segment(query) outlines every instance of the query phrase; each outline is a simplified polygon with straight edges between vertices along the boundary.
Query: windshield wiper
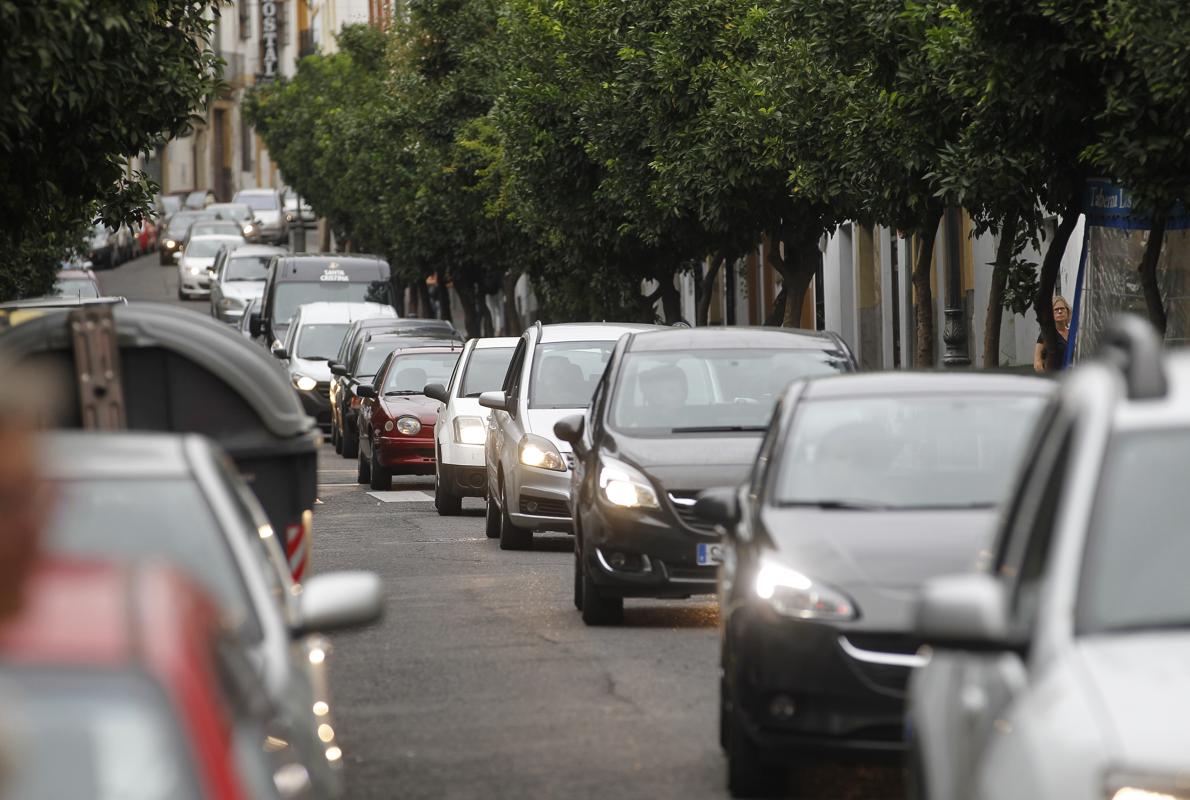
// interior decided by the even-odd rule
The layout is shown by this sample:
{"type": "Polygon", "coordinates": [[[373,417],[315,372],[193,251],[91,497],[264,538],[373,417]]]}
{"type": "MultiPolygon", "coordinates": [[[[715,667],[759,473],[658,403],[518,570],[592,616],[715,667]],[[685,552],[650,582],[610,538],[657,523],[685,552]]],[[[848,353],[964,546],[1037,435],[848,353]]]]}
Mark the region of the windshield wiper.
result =
{"type": "Polygon", "coordinates": [[[764,432],[768,427],[761,425],[723,425],[719,426],[698,426],[676,427],[671,429],[671,433],[677,434],[682,433],[704,433],[727,432],[764,432]]]}
{"type": "Polygon", "coordinates": [[[423,392],[415,390],[389,390],[384,393],[385,396],[400,396],[419,395],[423,392]]]}
{"type": "Polygon", "coordinates": [[[823,500],[809,500],[787,501],[778,504],[782,507],[810,507],[831,510],[860,510],[867,511],[886,510],[890,508],[887,504],[858,500],[834,499],[827,499],[823,500]]]}
{"type": "Polygon", "coordinates": [[[298,358],[311,361],[329,361],[329,357],[318,355],[303,355],[299,354],[298,358]]]}

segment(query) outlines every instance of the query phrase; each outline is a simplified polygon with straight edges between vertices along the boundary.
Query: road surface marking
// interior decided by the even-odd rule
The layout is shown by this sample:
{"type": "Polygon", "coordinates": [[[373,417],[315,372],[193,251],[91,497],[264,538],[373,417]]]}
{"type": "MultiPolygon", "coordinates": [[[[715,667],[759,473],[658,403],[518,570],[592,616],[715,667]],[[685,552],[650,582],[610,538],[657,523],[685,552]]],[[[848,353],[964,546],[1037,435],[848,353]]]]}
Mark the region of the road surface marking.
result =
{"type": "Polygon", "coordinates": [[[389,503],[412,502],[430,502],[434,499],[428,492],[407,490],[405,491],[370,491],[366,493],[382,502],[389,503]]]}

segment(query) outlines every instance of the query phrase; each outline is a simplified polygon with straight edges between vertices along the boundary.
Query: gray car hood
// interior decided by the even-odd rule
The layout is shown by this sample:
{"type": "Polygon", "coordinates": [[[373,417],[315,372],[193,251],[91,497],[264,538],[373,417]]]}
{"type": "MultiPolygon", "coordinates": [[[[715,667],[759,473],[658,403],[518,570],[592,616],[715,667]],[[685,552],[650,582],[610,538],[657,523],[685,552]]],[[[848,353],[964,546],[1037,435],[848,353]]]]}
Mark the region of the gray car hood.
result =
{"type": "Polygon", "coordinates": [[[295,357],[291,359],[291,370],[296,373],[300,373],[308,376],[321,383],[331,381],[331,374],[328,361],[322,360],[303,359],[295,357]]]}
{"type": "Polygon", "coordinates": [[[609,452],[643,468],[667,490],[686,492],[699,491],[716,486],[734,486],[744,481],[753,463],[762,440],[762,433],[741,435],[724,435],[702,436],[680,435],[651,438],[614,435],[609,443],[609,452]]]}
{"type": "Polygon", "coordinates": [[[264,288],[264,281],[231,281],[221,283],[221,290],[224,296],[240,299],[246,302],[262,297],[264,288]]]}

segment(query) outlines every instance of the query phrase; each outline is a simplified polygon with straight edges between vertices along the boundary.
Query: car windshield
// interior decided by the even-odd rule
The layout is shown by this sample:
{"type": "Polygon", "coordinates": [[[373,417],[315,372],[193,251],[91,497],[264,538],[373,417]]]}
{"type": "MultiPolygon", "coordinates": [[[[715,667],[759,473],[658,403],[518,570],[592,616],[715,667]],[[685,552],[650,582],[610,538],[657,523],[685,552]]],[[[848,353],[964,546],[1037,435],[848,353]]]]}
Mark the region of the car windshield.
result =
{"type": "Polygon", "coordinates": [[[782,350],[774,349],[709,349],[690,351],[644,351],[629,354],[625,357],[615,393],[609,424],[615,429],[636,435],[660,435],[747,430],[762,431],[766,428],[775,403],[791,380],[803,377],[832,374],[848,370],[849,363],[844,354],[813,349],[782,350]]]}
{"type": "Polygon", "coordinates": [[[459,396],[471,398],[478,397],[482,392],[499,390],[503,384],[514,350],[512,347],[485,348],[475,347],[470,356],[462,380],[459,396]]]}
{"type": "Polygon", "coordinates": [[[269,255],[250,255],[238,256],[232,255],[226,262],[224,281],[262,281],[266,279],[269,264],[273,256],[269,255]]]}
{"type": "Polygon", "coordinates": [[[1077,616],[1079,631],[1086,633],[1125,630],[1190,627],[1190,594],[1185,575],[1186,564],[1190,562],[1190,537],[1184,535],[1186,520],[1190,518],[1190,496],[1180,484],[1185,470],[1185,446],[1190,447],[1190,430],[1150,430],[1116,435],[1110,447],[1098,488],[1080,584],[1077,616]]]}
{"type": "Polygon", "coordinates": [[[224,220],[225,221],[202,221],[194,223],[190,230],[190,235],[193,237],[215,234],[220,234],[236,236],[242,236],[242,229],[238,223],[224,220]]]}
{"type": "Polygon", "coordinates": [[[228,220],[249,220],[252,216],[252,210],[247,204],[241,203],[235,203],[231,204],[218,204],[207,207],[207,211],[228,220]]]}
{"type": "Polygon", "coordinates": [[[174,711],[163,691],[145,675],[130,670],[5,667],[0,670],[0,684],[14,692],[5,702],[5,727],[16,735],[20,758],[6,767],[4,797],[8,800],[43,800],[47,798],[91,798],[95,800],[190,800],[202,796],[174,711]]]}
{"type": "Polygon", "coordinates": [[[921,509],[991,507],[1003,501],[1044,402],[1036,396],[948,394],[930,396],[850,397],[803,401],[796,410],[787,444],[782,450],[773,494],[777,505],[806,505],[833,508],[886,509],[921,509]]]}
{"type": "Polygon", "coordinates": [[[84,279],[67,279],[59,280],[55,285],[53,294],[60,297],[66,297],[95,298],[99,296],[95,285],[92,281],[84,279]]]}
{"type": "Polygon", "coordinates": [[[274,322],[285,323],[289,321],[300,305],[316,302],[377,302],[385,304],[389,302],[388,283],[383,281],[365,282],[330,281],[284,281],[277,284],[272,314],[274,322]]]}
{"type": "Polygon", "coordinates": [[[184,237],[189,231],[191,227],[195,222],[204,217],[195,213],[179,212],[172,217],[167,227],[166,233],[168,237],[176,239],[184,237]]]}
{"type": "Polygon", "coordinates": [[[374,376],[389,354],[399,346],[391,344],[366,345],[359,358],[355,373],[357,377],[374,376]]]}
{"type": "Polygon", "coordinates": [[[245,204],[254,210],[278,210],[276,194],[271,193],[249,194],[245,193],[239,195],[235,198],[235,202],[245,204]]]}
{"type": "Polygon", "coordinates": [[[594,341],[590,342],[563,342],[540,344],[535,350],[529,394],[529,408],[583,408],[589,404],[595,387],[605,368],[616,341],[594,341]]]}
{"type": "Polygon", "coordinates": [[[336,354],[349,327],[350,323],[337,323],[333,324],[313,324],[303,325],[298,333],[298,338],[295,355],[297,358],[316,360],[329,360],[336,354]]]}
{"type": "Polygon", "coordinates": [[[216,598],[231,624],[239,627],[247,638],[259,641],[260,629],[227,540],[198,486],[191,480],[180,478],[62,480],[55,486],[58,496],[55,516],[46,539],[49,551],[87,558],[113,559],[162,559],[189,573],[216,598]],[[162,516],[162,508],[170,509],[168,515],[162,516]]]}
{"type": "Polygon", "coordinates": [[[162,213],[167,216],[177,212],[181,207],[181,198],[174,196],[162,196],[159,200],[162,213]]]}
{"type": "Polygon", "coordinates": [[[218,253],[219,249],[227,243],[226,239],[221,238],[217,239],[192,239],[186,247],[185,252],[186,256],[190,257],[207,258],[212,258],[218,253]]]}
{"type": "Polygon", "coordinates": [[[449,353],[426,353],[397,356],[389,367],[384,384],[384,394],[422,394],[427,383],[447,384],[459,357],[459,351],[449,353]]]}

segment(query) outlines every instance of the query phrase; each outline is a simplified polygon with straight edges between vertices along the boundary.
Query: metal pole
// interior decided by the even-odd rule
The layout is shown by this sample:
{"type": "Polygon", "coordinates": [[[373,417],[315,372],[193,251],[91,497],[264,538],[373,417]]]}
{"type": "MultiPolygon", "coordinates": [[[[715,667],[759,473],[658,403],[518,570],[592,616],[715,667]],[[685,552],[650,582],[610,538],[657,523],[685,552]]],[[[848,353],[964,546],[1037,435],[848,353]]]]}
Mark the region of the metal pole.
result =
{"type": "Polygon", "coordinates": [[[943,335],[944,349],[943,362],[946,367],[955,368],[969,367],[971,363],[968,346],[968,336],[962,288],[961,261],[962,211],[956,207],[950,207],[945,214],[945,232],[947,248],[946,269],[946,298],[943,335]]]}

